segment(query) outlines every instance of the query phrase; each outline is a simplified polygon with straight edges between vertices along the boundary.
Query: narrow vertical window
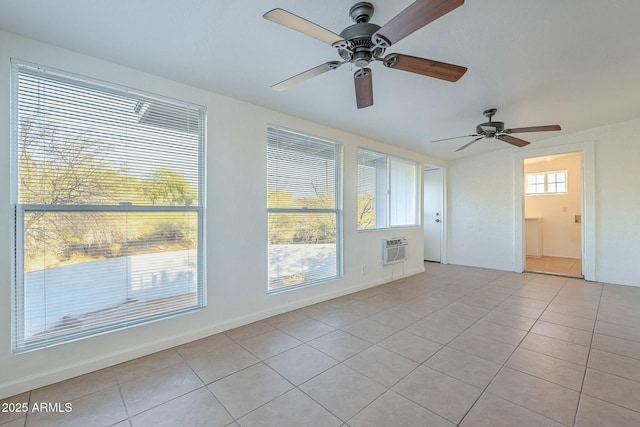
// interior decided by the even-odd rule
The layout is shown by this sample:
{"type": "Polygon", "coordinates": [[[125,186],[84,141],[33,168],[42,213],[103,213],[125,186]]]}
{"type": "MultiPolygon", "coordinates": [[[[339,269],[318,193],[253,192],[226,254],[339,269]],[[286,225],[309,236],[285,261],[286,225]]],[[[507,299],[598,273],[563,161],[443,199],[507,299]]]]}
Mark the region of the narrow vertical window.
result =
{"type": "Polygon", "coordinates": [[[267,129],[267,201],[268,223],[268,291],[276,291],[334,279],[342,275],[341,261],[342,219],[341,197],[342,187],[342,146],[333,142],[269,125],[267,129]]]}
{"type": "Polygon", "coordinates": [[[419,226],[419,202],[420,198],[419,171],[418,163],[365,149],[358,148],[358,177],[357,224],[359,230],[378,229],[406,226],[419,226]]]}
{"type": "Polygon", "coordinates": [[[179,102],[29,64],[13,62],[13,119],[15,218],[14,352],[27,351],[171,316],[203,307],[205,303],[203,240],[204,126],[205,108],[179,102]]]}

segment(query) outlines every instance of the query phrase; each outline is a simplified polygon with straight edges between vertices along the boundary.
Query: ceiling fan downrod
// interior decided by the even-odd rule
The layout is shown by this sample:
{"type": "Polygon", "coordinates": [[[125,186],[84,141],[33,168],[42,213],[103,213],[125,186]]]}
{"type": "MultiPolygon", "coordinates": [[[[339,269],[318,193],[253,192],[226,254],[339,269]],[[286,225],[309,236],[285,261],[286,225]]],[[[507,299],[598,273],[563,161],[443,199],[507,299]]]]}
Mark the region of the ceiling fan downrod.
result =
{"type": "Polygon", "coordinates": [[[492,122],[492,118],[495,114],[497,111],[497,109],[493,108],[492,108],[484,111],[483,114],[484,116],[489,118],[489,122],[492,122]]]}

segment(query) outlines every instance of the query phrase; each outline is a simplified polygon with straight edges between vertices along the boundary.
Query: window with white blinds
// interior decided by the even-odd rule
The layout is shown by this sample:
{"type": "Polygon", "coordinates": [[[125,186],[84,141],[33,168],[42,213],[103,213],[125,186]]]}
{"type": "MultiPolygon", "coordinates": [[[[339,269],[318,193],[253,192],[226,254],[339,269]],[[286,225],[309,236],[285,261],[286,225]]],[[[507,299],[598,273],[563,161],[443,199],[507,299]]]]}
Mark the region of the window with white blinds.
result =
{"type": "Polygon", "coordinates": [[[159,97],[22,62],[12,61],[13,74],[12,103],[15,227],[14,254],[14,352],[28,351],[191,311],[205,306],[203,218],[205,108],[159,97]]]}
{"type": "Polygon", "coordinates": [[[342,275],[341,233],[342,229],[342,146],[333,142],[273,126],[267,126],[267,201],[268,223],[268,291],[273,292],[334,279],[342,275]]]}
{"type": "Polygon", "coordinates": [[[420,171],[418,163],[362,148],[358,148],[357,217],[358,230],[379,229],[406,226],[419,226],[419,206],[420,194],[419,175],[420,171]]]}

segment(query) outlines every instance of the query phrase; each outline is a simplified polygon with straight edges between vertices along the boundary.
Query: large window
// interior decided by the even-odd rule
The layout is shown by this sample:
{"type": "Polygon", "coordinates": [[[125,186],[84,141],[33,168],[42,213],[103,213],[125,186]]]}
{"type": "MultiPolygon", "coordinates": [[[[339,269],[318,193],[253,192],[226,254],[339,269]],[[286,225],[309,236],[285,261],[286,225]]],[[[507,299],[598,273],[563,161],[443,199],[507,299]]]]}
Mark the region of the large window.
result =
{"type": "Polygon", "coordinates": [[[527,187],[526,194],[530,195],[537,194],[546,194],[567,193],[567,188],[566,184],[567,172],[565,171],[554,171],[552,172],[544,172],[527,174],[527,187]]]}
{"type": "Polygon", "coordinates": [[[204,267],[203,262],[204,108],[166,99],[28,64],[13,62],[13,180],[15,215],[14,266],[14,351],[19,352],[48,346],[198,309],[205,305],[204,267]]]}
{"type": "Polygon", "coordinates": [[[267,200],[268,222],[268,290],[275,291],[316,283],[336,278],[342,275],[341,261],[342,183],[342,146],[336,143],[269,125],[267,129],[267,200]]]}
{"type": "Polygon", "coordinates": [[[358,148],[358,194],[357,209],[358,215],[357,222],[359,230],[376,229],[405,226],[416,226],[420,224],[419,219],[419,165],[415,162],[394,157],[366,149],[358,148]]]}

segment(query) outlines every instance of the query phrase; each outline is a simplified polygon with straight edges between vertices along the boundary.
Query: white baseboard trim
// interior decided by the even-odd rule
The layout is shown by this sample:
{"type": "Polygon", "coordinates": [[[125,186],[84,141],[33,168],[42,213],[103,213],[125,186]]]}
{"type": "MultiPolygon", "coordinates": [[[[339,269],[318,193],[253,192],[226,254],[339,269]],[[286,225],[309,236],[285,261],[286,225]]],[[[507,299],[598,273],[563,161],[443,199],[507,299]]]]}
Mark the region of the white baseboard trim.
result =
{"type": "MultiPolygon", "coordinates": [[[[0,400],[41,387],[128,361],[170,348],[267,318],[311,305],[354,293],[393,281],[388,276],[355,285],[351,287],[291,303],[269,308],[265,310],[204,327],[178,336],[173,336],[150,342],[146,342],[137,346],[119,350],[77,363],[69,365],[55,367],[45,371],[41,371],[30,376],[0,384],[0,400]]],[[[425,272],[424,266],[404,273],[406,277],[425,272]]]]}

